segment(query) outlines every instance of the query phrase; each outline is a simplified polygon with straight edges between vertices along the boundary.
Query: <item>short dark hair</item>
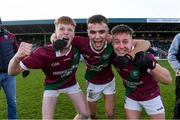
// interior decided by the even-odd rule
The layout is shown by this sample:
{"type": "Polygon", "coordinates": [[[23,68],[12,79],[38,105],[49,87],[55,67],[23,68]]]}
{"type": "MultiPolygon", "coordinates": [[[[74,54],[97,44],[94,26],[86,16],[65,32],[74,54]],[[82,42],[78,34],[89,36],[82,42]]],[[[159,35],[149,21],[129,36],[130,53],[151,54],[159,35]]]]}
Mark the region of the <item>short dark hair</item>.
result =
{"type": "Polygon", "coordinates": [[[94,15],[88,18],[87,23],[87,24],[91,23],[94,24],[98,23],[102,23],[102,22],[108,25],[108,20],[105,16],[98,14],[99,15],[94,15]]]}
{"type": "Polygon", "coordinates": [[[127,33],[132,36],[134,32],[134,30],[130,27],[128,25],[120,24],[122,25],[117,25],[112,28],[111,33],[112,35],[120,33],[127,33]]]}

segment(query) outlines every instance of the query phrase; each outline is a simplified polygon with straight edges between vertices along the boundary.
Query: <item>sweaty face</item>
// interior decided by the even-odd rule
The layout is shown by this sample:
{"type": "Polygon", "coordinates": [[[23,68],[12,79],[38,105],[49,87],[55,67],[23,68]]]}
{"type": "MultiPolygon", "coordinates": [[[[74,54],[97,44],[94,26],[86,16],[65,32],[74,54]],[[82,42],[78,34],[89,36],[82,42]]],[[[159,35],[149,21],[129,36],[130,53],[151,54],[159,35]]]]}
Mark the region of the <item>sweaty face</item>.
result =
{"type": "Polygon", "coordinates": [[[69,25],[63,24],[58,24],[56,27],[55,33],[56,33],[58,39],[62,39],[65,38],[66,43],[67,41],[67,46],[65,47],[69,47],[70,46],[75,34],[74,30],[75,32],[75,27],[73,25],[67,24],[69,25]]]}
{"type": "Polygon", "coordinates": [[[100,23],[94,24],[89,23],[88,26],[88,31],[87,29],[88,33],[88,36],[90,40],[92,48],[96,51],[98,52],[102,50],[104,47],[107,40],[108,28],[107,24],[103,23],[99,24],[100,23]]]}
{"type": "Polygon", "coordinates": [[[133,40],[131,36],[129,34],[125,33],[118,33],[114,35],[113,34],[113,39],[112,43],[115,53],[119,56],[123,56],[131,51],[133,46],[133,40]]]}

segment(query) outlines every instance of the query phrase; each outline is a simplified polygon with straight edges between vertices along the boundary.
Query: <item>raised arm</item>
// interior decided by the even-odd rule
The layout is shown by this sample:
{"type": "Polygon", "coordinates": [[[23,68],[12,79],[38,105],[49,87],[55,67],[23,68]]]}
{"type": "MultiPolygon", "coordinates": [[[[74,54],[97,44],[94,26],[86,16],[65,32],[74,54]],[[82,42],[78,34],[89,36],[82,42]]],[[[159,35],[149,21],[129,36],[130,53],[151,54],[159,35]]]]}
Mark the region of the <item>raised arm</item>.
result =
{"type": "Polygon", "coordinates": [[[135,54],[141,51],[145,51],[148,50],[151,45],[149,41],[145,40],[137,40],[135,38],[133,42],[134,48],[129,54],[134,58],[135,54]]]}
{"type": "Polygon", "coordinates": [[[170,84],[172,82],[172,78],[169,71],[165,68],[161,66],[157,63],[157,61],[152,54],[144,52],[141,51],[141,52],[136,53],[134,60],[133,60],[135,65],[143,66],[141,67],[148,69],[146,70],[150,70],[150,72],[154,78],[158,81],[163,84],[170,84]]]}
{"type": "Polygon", "coordinates": [[[158,64],[156,64],[156,67],[152,70],[151,71],[152,76],[159,82],[163,84],[168,84],[172,83],[172,78],[170,73],[167,69],[163,67],[158,64]]]}
{"type": "Polygon", "coordinates": [[[8,68],[8,74],[11,75],[16,75],[23,71],[23,70],[20,65],[20,61],[29,55],[30,55],[32,47],[32,44],[27,43],[23,42],[22,42],[19,47],[18,51],[17,52],[11,60],[10,60],[8,68]]]}

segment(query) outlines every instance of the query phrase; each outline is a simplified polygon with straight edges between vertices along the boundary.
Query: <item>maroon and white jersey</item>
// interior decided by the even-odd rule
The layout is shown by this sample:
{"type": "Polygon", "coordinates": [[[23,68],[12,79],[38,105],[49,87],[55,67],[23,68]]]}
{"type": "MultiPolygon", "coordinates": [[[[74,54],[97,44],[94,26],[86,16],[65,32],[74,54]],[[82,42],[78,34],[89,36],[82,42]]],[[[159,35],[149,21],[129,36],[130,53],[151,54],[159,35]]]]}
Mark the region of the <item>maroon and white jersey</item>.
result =
{"type": "Polygon", "coordinates": [[[113,71],[112,73],[111,63],[112,57],[114,54],[113,49],[111,44],[107,44],[107,45],[103,52],[101,53],[97,53],[92,50],[90,46],[90,42],[88,38],[84,37],[75,37],[72,44],[78,48],[83,56],[85,60],[86,65],[87,67],[85,75],[85,79],[92,83],[97,84],[105,84],[113,80],[114,76],[113,71]]]}
{"type": "Polygon", "coordinates": [[[76,72],[79,61],[80,55],[79,50],[74,47],[71,48],[68,54],[64,56],[56,57],[55,52],[51,44],[48,46],[39,48],[36,50],[29,56],[22,61],[22,62],[24,65],[26,67],[30,69],[42,69],[46,77],[45,80],[44,85],[45,83],[45,89],[48,90],[52,90],[66,88],[76,84],[75,74],[76,72]]]}
{"type": "MultiPolygon", "coordinates": [[[[134,65],[133,61],[126,67],[128,68],[122,68],[118,67],[118,62],[115,57],[114,62],[115,63],[113,63],[118,72],[122,78],[123,79],[123,83],[126,89],[126,91],[125,95],[130,98],[134,100],[141,101],[149,100],[156,97],[160,95],[160,92],[159,87],[157,81],[153,78],[151,74],[147,72],[147,70],[144,66],[140,66],[134,65]]],[[[154,59],[156,61],[154,57],[149,53],[145,54],[151,59],[154,59]]]]}

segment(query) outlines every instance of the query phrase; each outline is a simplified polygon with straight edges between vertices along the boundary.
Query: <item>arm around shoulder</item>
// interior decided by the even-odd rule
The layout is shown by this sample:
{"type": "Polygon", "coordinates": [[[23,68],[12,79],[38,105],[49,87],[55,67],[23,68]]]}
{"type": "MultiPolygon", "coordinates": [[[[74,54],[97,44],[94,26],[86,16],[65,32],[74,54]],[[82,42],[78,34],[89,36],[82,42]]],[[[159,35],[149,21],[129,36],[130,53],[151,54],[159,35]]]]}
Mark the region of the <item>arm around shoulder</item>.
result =
{"type": "Polygon", "coordinates": [[[139,40],[135,39],[134,40],[133,45],[134,43],[134,49],[129,53],[133,58],[135,55],[135,54],[141,51],[147,51],[150,47],[151,45],[149,41],[147,40],[143,40],[137,39],[139,40]]]}
{"type": "Polygon", "coordinates": [[[136,45],[138,49],[139,47],[143,50],[140,51],[145,51],[149,49],[151,45],[149,41],[148,40],[138,39],[134,39],[134,45],[136,48],[136,45]]]}

